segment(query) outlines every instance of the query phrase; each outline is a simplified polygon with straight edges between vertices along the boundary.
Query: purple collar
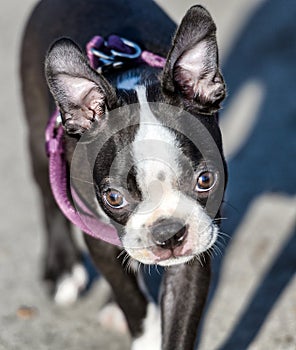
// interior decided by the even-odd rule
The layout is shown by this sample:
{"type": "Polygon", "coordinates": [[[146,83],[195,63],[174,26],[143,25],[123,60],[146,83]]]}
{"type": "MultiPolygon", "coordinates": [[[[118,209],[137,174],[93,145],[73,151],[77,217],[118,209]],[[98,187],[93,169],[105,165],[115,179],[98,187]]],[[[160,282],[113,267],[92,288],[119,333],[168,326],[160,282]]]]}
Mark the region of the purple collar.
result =
{"type": "MultiPolygon", "coordinates": [[[[80,200],[75,192],[71,187],[71,193],[72,197],[82,210],[78,212],[68,197],[68,190],[69,186],[64,155],[64,149],[63,128],[61,124],[57,122],[60,111],[56,110],[51,117],[47,126],[45,134],[46,142],[46,151],[49,158],[49,176],[52,192],[57,203],[60,209],[68,220],[84,232],[94,237],[115,245],[122,246],[116,230],[113,226],[98,220],[95,214],[90,211],[80,200]]],[[[166,61],[164,58],[147,51],[141,51],[137,45],[127,40],[114,35],[111,35],[106,42],[101,36],[95,36],[87,45],[87,54],[92,67],[103,73],[109,69],[121,68],[128,64],[144,63],[152,67],[163,68],[166,61]]]]}

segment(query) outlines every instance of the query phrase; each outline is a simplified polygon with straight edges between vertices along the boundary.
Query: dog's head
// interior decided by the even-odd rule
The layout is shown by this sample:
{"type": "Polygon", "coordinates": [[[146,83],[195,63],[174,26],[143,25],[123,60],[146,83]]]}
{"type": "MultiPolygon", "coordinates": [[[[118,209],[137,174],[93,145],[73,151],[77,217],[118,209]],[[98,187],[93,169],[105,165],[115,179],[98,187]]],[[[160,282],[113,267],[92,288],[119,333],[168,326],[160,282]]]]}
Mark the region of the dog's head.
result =
{"type": "Polygon", "coordinates": [[[149,264],[171,265],[188,261],[213,246],[218,234],[217,219],[226,183],[226,173],[217,113],[225,96],[225,86],[218,64],[218,54],[215,33],[216,27],[209,13],[203,7],[195,6],[188,11],[177,31],[163,71],[142,67],[121,73],[111,83],[104,77],[91,69],[80,49],[69,39],[60,40],[53,45],[48,54],[46,62],[46,74],[50,89],[60,109],[66,133],[89,145],[92,180],[96,197],[100,207],[117,228],[123,247],[136,260],[149,264]]]}

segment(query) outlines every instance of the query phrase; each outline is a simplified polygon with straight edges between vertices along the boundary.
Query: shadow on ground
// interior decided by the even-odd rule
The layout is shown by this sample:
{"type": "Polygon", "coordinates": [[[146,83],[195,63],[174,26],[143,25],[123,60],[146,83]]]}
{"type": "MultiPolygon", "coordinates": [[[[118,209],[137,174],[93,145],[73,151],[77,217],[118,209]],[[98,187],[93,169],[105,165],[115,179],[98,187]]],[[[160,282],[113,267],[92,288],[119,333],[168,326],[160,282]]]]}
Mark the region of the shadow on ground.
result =
{"type": "MultiPolygon", "coordinates": [[[[236,233],[238,227],[243,220],[247,210],[254,200],[265,193],[280,193],[289,196],[295,194],[296,164],[296,100],[295,96],[296,86],[296,71],[295,67],[296,57],[296,1],[269,0],[263,3],[253,14],[237,38],[225,62],[223,71],[228,87],[229,95],[225,107],[226,111],[244,85],[251,81],[257,81],[264,90],[264,96],[257,114],[255,123],[247,141],[228,163],[230,175],[225,207],[228,219],[223,224],[223,231],[232,236],[236,233]]],[[[248,305],[220,350],[228,350],[247,349],[260,330],[272,308],[293,276],[296,268],[296,238],[292,231],[290,240],[285,244],[261,282],[248,305]]],[[[223,263],[223,257],[215,260],[214,270],[216,277],[223,263]]],[[[213,284],[210,300],[213,300],[219,282],[218,277],[213,284]]],[[[260,232],[250,232],[250,235],[260,235],[260,232]]],[[[278,213],[279,221],[282,213],[278,213]]],[[[227,255],[227,247],[223,255],[227,255]]]]}

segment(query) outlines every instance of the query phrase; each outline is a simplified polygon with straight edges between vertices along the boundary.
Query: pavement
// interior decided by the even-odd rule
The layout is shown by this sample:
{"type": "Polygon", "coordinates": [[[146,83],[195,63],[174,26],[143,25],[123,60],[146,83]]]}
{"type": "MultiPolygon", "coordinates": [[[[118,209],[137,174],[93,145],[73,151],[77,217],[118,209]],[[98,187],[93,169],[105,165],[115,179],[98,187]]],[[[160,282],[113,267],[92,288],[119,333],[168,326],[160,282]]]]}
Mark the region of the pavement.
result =
{"type": "MultiPolygon", "coordinates": [[[[224,210],[223,231],[231,237],[221,241],[221,251],[214,259],[213,283],[199,343],[199,350],[296,350],[296,237],[295,232],[296,210],[296,133],[296,67],[296,4],[294,0],[223,0],[199,1],[209,9],[217,23],[221,58],[229,96],[221,114],[221,124],[230,175],[224,210]]],[[[0,350],[32,350],[128,349],[130,341],[128,336],[110,331],[98,326],[98,311],[103,300],[98,284],[74,305],[68,308],[60,308],[51,301],[40,278],[42,267],[43,238],[38,195],[30,174],[26,140],[26,129],[22,115],[18,75],[19,46],[25,22],[35,1],[31,0],[2,2],[0,17],[0,75],[1,131],[0,166],[1,201],[0,206],[1,219],[0,232],[0,350]]],[[[193,1],[158,0],[159,4],[178,22],[193,1]]]]}

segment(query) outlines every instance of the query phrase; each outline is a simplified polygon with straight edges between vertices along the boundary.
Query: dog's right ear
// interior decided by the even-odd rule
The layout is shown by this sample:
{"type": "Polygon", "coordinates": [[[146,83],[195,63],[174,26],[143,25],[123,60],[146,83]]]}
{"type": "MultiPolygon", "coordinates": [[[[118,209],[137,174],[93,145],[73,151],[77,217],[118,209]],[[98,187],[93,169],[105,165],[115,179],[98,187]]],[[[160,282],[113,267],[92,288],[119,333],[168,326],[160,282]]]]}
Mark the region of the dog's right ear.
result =
{"type": "Polygon", "coordinates": [[[219,66],[217,41],[216,40],[216,26],[211,16],[207,10],[201,6],[197,5],[190,8],[184,17],[178,29],[174,38],[172,47],[168,55],[162,78],[162,85],[164,92],[170,96],[180,96],[186,105],[193,106],[202,113],[211,114],[216,112],[220,108],[220,104],[225,97],[226,91],[224,81],[219,66]]]}
{"type": "Polygon", "coordinates": [[[49,88],[60,110],[64,127],[68,134],[75,134],[82,135],[83,132],[90,129],[94,121],[100,121],[106,110],[110,110],[117,100],[115,91],[105,78],[90,67],[85,57],[78,46],[71,39],[60,39],[52,45],[47,54],[45,64],[45,73],[49,88]]]}

